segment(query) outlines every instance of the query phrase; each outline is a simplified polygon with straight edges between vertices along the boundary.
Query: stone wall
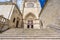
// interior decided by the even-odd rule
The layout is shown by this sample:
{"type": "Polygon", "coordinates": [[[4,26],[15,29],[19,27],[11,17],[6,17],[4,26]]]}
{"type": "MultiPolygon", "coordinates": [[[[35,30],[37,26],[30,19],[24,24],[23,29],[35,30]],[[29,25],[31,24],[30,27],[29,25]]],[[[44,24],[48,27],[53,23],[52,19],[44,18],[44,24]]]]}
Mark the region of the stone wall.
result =
{"type": "MultiPolygon", "coordinates": [[[[40,21],[41,19],[44,27],[45,29],[47,25],[56,25],[59,27],[60,25],[60,0],[48,0],[48,1],[43,10],[40,16],[40,21]]],[[[52,26],[54,27],[56,26],[52,26]]]]}
{"type": "Polygon", "coordinates": [[[10,25],[11,25],[11,27],[16,27],[16,24],[18,27],[21,28],[21,26],[22,24],[21,23],[22,23],[22,16],[21,13],[19,12],[18,9],[16,8],[16,6],[14,8],[11,16],[11,19],[10,19],[10,25]],[[18,24],[17,24],[17,21],[18,21],[18,24]],[[15,21],[14,20],[15,20],[15,21]],[[14,22],[13,21],[14,21],[14,22]]]}

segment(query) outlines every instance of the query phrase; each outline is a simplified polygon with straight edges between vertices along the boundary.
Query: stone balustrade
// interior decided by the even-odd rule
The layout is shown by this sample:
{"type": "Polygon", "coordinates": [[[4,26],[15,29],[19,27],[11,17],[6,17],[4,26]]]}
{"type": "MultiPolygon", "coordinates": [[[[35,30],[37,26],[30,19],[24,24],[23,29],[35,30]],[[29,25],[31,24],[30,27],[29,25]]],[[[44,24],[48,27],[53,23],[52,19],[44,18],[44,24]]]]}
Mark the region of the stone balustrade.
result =
{"type": "Polygon", "coordinates": [[[9,24],[9,20],[5,18],[1,15],[0,16],[0,31],[1,31],[3,30],[1,29],[6,30],[6,28],[7,28],[9,24]],[[5,26],[6,26],[6,27],[5,28],[5,26]]]}
{"type": "Polygon", "coordinates": [[[60,33],[60,26],[59,26],[55,24],[49,24],[51,25],[47,25],[47,28],[51,29],[59,33],[60,33]]]}

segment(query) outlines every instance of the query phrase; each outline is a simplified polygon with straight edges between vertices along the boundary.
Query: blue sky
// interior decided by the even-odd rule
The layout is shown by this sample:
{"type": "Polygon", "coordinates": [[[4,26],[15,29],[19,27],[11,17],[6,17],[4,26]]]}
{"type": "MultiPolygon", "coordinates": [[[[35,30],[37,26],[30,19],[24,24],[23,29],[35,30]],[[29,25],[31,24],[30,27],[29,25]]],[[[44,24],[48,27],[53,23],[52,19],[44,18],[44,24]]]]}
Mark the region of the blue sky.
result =
{"type": "MultiPolygon", "coordinates": [[[[42,8],[43,8],[46,1],[47,0],[39,0],[40,3],[42,8]]],[[[23,0],[17,0],[18,7],[19,5],[20,7],[20,5],[22,1],[23,0]]],[[[9,1],[11,0],[0,0],[0,2],[4,2],[9,1]]]]}
{"type": "Polygon", "coordinates": [[[46,0],[39,0],[40,3],[42,8],[43,8],[46,2],[46,0]]]}

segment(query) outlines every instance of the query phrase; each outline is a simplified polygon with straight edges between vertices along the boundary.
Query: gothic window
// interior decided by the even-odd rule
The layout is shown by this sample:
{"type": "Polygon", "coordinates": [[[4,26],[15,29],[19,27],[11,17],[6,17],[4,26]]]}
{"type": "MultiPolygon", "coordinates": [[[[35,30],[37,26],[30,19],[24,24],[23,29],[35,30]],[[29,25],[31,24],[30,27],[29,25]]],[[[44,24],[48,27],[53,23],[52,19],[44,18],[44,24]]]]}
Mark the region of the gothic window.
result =
{"type": "Polygon", "coordinates": [[[15,18],[14,17],[13,22],[15,22],[15,18]]]}
{"type": "Polygon", "coordinates": [[[29,3],[28,2],[27,7],[34,7],[34,4],[33,3],[29,3]]]}

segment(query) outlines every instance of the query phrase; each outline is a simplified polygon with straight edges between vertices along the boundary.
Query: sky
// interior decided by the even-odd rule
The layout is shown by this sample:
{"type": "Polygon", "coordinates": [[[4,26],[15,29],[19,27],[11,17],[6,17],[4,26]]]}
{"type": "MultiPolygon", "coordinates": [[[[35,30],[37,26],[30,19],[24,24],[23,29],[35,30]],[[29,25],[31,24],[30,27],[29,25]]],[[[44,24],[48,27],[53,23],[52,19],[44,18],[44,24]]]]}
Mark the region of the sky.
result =
{"type": "MultiPolygon", "coordinates": [[[[41,7],[42,8],[43,8],[46,1],[47,0],[39,0],[41,7]]],[[[22,1],[23,0],[17,0],[17,5],[20,6],[22,1]]],[[[0,2],[4,2],[9,1],[11,0],[0,0],[0,2]]]]}
{"type": "Polygon", "coordinates": [[[43,8],[46,2],[46,0],[39,0],[40,3],[42,8],[43,8]]]}

